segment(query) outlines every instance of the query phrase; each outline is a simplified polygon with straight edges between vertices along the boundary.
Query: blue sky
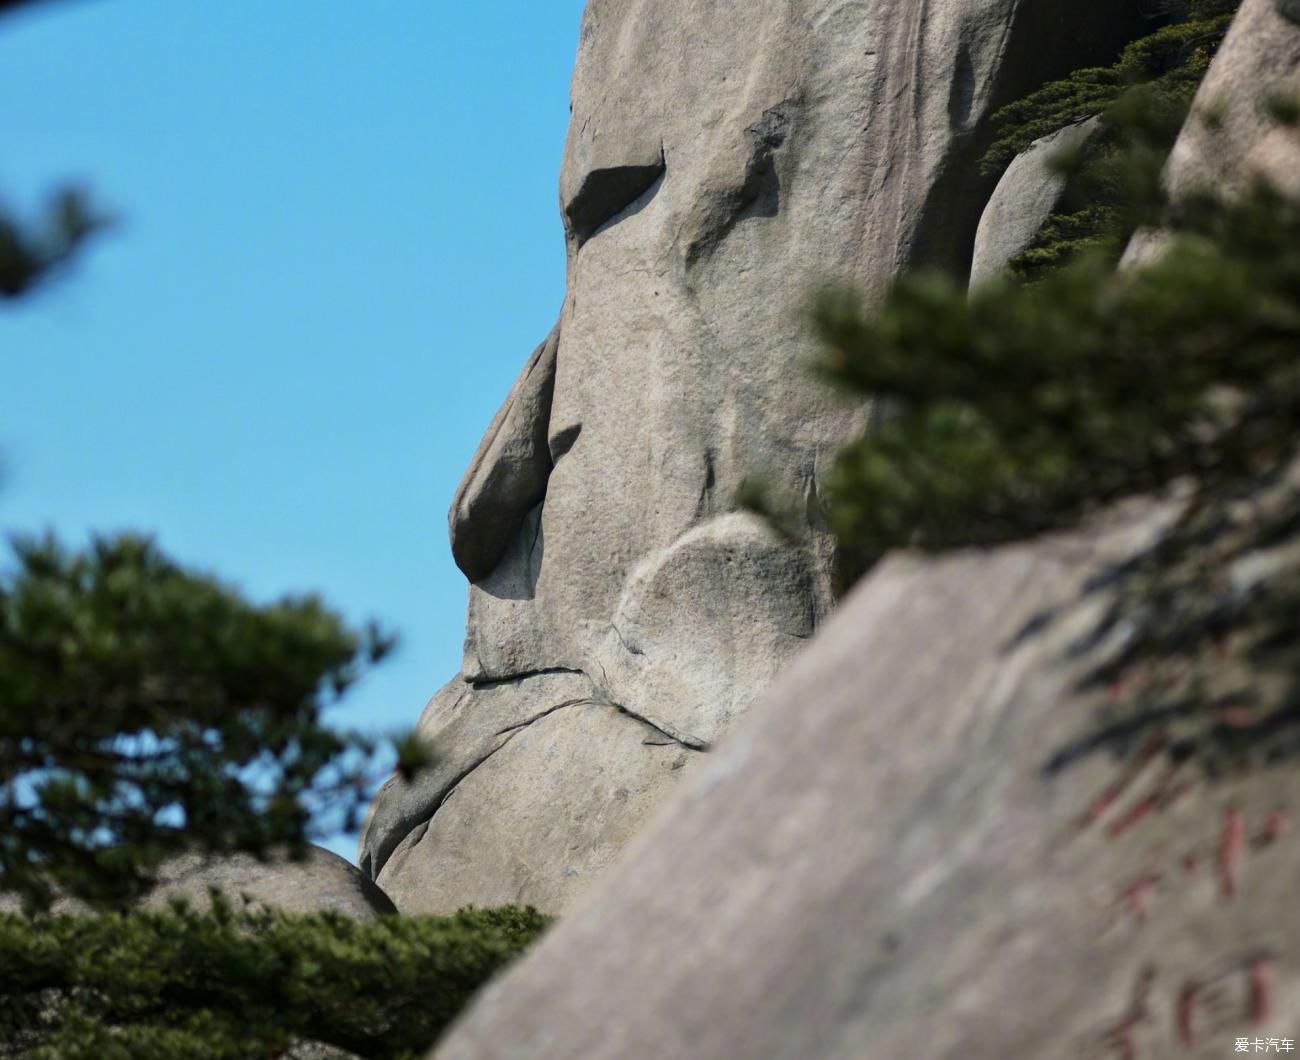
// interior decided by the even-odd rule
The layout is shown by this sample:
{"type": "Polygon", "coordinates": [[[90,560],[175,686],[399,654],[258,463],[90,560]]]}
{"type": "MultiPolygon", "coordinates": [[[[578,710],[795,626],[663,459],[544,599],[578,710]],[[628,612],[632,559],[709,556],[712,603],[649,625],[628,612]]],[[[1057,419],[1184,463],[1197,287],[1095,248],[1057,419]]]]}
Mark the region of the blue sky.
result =
{"type": "MultiPolygon", "coordinates": [[[[59,181],[82,181],[122,222],[58,282],[15,306],[0,306],[0,459],[0,529],[52,530],[77,543],[92,530],[148,529],[174,557],[236,583],[256,599],[316,589],[354,621],[376,616],[403,637],[400,652],[358,688],[335,720],[374,731],[410,727],[427,697],[459,668],[466,588],[448,553],[444,514],[460,474],[518,370],[554,321],[563,295],[564,257],[556,190],[582,0],[443,2],[436,0],[96,0],[42,5],[0,20],[0,98],[6,101],[0,164],[0,201],[33,214],[59,181]]],[[[352,856],[350,839],[329,844],[352,856]]]]}

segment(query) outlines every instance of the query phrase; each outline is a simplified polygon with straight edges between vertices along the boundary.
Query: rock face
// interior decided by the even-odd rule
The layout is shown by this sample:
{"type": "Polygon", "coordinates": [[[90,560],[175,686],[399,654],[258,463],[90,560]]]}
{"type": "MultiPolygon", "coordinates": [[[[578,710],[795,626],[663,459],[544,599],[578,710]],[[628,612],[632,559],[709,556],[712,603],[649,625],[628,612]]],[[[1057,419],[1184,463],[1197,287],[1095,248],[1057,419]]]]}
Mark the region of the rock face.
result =
{"type": "Polygon", "coordinates": [[[408,912],[442,912],[500,895],[558,910],[612,854],[649,807],[753,701],[830,611],[836,559],[823,520],[818,480],[837,449],[865,420],[804,371],[812,351],[802,311],[813,286],[838,281],[878,295],[901,268],[940,264],[964,273],[988,184],[974,174],[992,110],[1074,65],[1110,59],[1140,17],[1129,0],[1061,4],[1058,0],[786,0],[758,5],[732,0],[590,0],[582,25],[560,194],[568,241],[567,292],[556,329],[531,358],[477,453],[450,511],[453,554],[471,582],[464,668],[427,708],[420,725],[459,766],[381,793],[362,841],[361,863],[408,912]],[[737,487],[752,474],[765,476],[776,499],[797,512],[804,539],[791,545],[734,509],[737,487]],[[534,828],[544,797],[562,819],[534,828]]]}
{"type": "MultiPolygon", "coordinates": [[[[1300,2],[1296,0],[1245,0],[1196,95],[1190,118],[1178,138],[1165,171],[1166,187],[1175,206],[1190,195],[1207,190],[1229,196],[1240,193],[1261,179],[1288,196],[1300,197],[1300,130],[1274,120],[1269,114],[1272,101],[1300,100],[1300,2]]],[[[1169,244],[1166,232],[1148,230],[1137,233],[1125,251],[1124,266],[1134,267],[1150,262],[1169,244]]]]}
{"type": "MultiPolygon", "coordinates": [[[[635,1057],[705,1060],[733,1057],[875,1060],[917,1054],[935,1058],[1215,1058],[1229,1053],[1294,1051],[1300,1022],[1300,920],[1293,915],[1300,792],[1292,759],[1209,776],[1173,750],[1180,717],[1178,668],[1127,664],[1117,681],[1102,669],[1130,643],[1132,614],[1112,612],[1123,565],[1158,541],[1175,507],[1142,501],[1082,532],[934,560],[895,556],[878,567],[780,680],[531,955],[489,988],[435,1051],[439,1060],[635,1057]],[[1144,686],[1166,689],[1162,710],[1123,712],[1144,686]]],[[[1217,128],[1193,116],[1169,167],[1175,198],[1209,182],[1231,192],[1290,157],[1296,142],[1256,117],[1257,102],[1300,79],[1300,23],[1281,0],[1246,0],[1196,102],[1200,116],[1215,104],[1235,116],[1217,128]]],[[[1296,567],[1295,542],[1275,540],[1233,564],[1234,582],[1296,567]]],[[[1221,516],[1225,525],[1251,526],[1260,514],[1253,505],[1221,516]]],[[[1223,714],[1225,734],[1243,724],[1223,714]]]]}
{"type": "Polygon", "coordinates": [[[1158,723],[1131,736],[1133,755],[1119,759],[1097,728],[1115,691],[1092,679],[1094,667],[1124,645],[1122,626],[1098,639],[1112,590],[1109,570],[1153,541],[1168,511],[1146,505],[1089,532],[937,560],[893,557],[871,575],[777,684],[530,955],[487,989],[435,1052],[438,1060],[818,1058],[824,1060],[1063,1058],[1218,1058],[1233,1052],[1237,1037],[1295,1040],[1300,1008],[1300,919],[1292,915],[1300,845],[1292,831],[1300,806],[1293,764],[1213,782],[1165,754],[1158,723]]]}
{"type": "MultiPolygon", "coordinates": [[[[252,908],[270,908],[291,914],[337,912],[362,921],[397,912],[393,902],[371,879],[342,857],[322,848],[309,845],[305,856],[300,862],[274,856],[262,861],[248,854],[237,854],[207,858],[197,854],[179,855],[158,868],[154,889],[139,903],[142,909],[162,909],[178,897],[200,912],[211,908],[211,890],[218,890],[238,908],[246,897],[252,908]]],[[[56,900],[51,911],[57,915],[77,915],[92,911],[80,901],[66,898],[56,900]]],[[[0,912],[20,913],[22,905],[15,895],[0,894],[0,912]]]]}
{"type": "Polygon", "coordinates": [[[1268,103],[1275,98],[1300,100],[1300,7],[1285,0],[1245,0],[1197,95],[1192,114],[1174,149],[1165,176],[1174,201],[1200,188],[1229,194],[1243,189],[1262,178],[1286,193],[1300,196],[1300,131],[1270,118],[1268,103]]]}
{"type": "Polygon", "coordinates": [[[263,862],[249,855],[235,855],[209,860],[196,855],[184,855],[165,864],[159,872],[159,884],[142,905],[146,908],[164,908],[172,899],[183,898],[195,909],[209,908],[211,888],[219,889],[237,907],[246,896],[252,907],[270,908],[292,914],[337,912],[362,921],[397,912],[392,902],[384,892],[347,860],[323,848],[309,847],[306,858],[299,862],[277,857],[263,862]]]}
{"type": "Polygon", "coordinates": [[[410,829],[388,859],[384,882],[401,910],[424,909],[432,881],[462,904],[492,905],[523,902],[558,909],[572,884],[604,866],[627,839],[644,814],[696,754],[663,733],[602,700],[591,681],[581,674],[552,673],[476,688],[455,680],[436,696],[421,721],[446,750],[446,757],[415,787],[392,781],[383,796],[395,821],[410,829]],[[429,814],[424,801],[428,791],[443,793],[435,813],[429,814]]]}
{"type": "Polygon", "coordinates": [[[1066,189],[1066,178],[1054,166],[1057,159],[1081,148],[1101,127],[1098,119],[1094,118],[1064,128],[1038,140],[1014,159],[999,181],[981,217],[976,235],[970,275],[971,287],[1000,275],[1011,260],[1027,248],[1061,201],[1066,189]]]}

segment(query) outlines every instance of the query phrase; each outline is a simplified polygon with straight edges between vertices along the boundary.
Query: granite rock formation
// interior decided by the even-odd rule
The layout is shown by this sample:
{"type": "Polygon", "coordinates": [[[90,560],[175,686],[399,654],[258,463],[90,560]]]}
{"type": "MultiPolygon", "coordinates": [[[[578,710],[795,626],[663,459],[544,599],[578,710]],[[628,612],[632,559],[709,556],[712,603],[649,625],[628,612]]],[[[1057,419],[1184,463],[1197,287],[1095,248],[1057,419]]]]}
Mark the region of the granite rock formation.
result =
{"type": "Polygon", "coordinates": [[[713,1060],[738,1056],[870,1060],[909,1055],[954,1059],[1216,1057],[1233,1053],[1236,1036],[1295,1039],[1300,1005],[1300,920],[1289,915],[1300,853],[1292,828],[1300,807],[1293,765],[1283,764],[1212,785],[1162,755],[1157,730],[1148,730],[1142,752],[1123,763],[1096,740],[1098,712],[1111,692],[1088,678],[1124,638],[1094,638],[1110,601],[1108,572],[1156,539],[1169,509],[1139,505],[1085,532],[936,560],[892,557],[874,572],[705,766],[681,788],[531,955],[489,987],[436,1052],[438,1060],[585,1058],[713,1060]]]}
{"type": "Polygon", "coordinates": [[[446,912],[469,902],[512,899],[559,910],[617,850],[657,800],[758,697],[832,609],[836,579],[834,549],[823,520],[818,480],[839,446],[863,425],[864,411],[847,407],[803,369],[811,352],[802,310],[814,285],[845,282],[876,296],[902,268],[934,264],[964,273],[990,183],[975,174],[991,111],[1076,64],[1110,60],[1141,17],[1129,0],[1063,4],[1054,0],[787,0],[759,5],[732,0],[590,0],[582,23],[560,192],[568,249],[567,291],[556,328],[531,357],[477,452],[449,513],[453,555],[471,582],[464,667],[427,707],[419,725],[449,756],[443,767],[412,786],[395,779],[380,793],[362,842],[360,862],[405,912],[446,912]],[[736,509],[737,487],[756,474],[800,525],[792,543],[736,509]]]}
{"type": "Polygon", "coordinates": [[[246,902],[251,909],[273,909],[290,914],[305,915],[332,911],[364,922],[397,912],[392,902],[373,882],[345,859],[321,847],[309,846],[303,859],[295,861],[278,855],[263,861],[245,853],[210,859],[194,854],[179,856],[159,867],[158,884],[142,904],[143,908],[163,908],[178,898],[197,910],[209,909],[214,888],[238,908],[246,902]]]}
{"type": "MultiPolygon", "coordinates": [[[[532,954],[488,989],[435,1052],[439,1060],[628,1056],[704,1060],[736,1056],[871,1060],[907,1055],[974,1060],[1012,1057],[1153,1060],[1295,1050],[1300,1016],[1300,921],[1292,914],[1300,851],[1295,825],[1300,807],[1293,757],[1214,777],[1167,750],[1176,709],[1133,730],[1103,724],[1138,682],[1177,688],[1177,671],[1130,673],[1117,683],[1097,679],[1105,663],[1123,652],[1129,633],[1112,612],[1121,566],[1160,540],[1178,502],[1138,501],[1077,532],[936,559],[897,555],[879,565],[707,764],[683,785],[532,954]]],[[[1205,127],[1195,113],[1170,164],[1170,184],[1214,172],[1229,190],[1245,186],[1253,167],[1293,148],[1255,117],[1254,101],[1300,78],[1300,20],[1288,20],[1278,0],[1246,0],[1196,103],[1241,115],[1241,129],[1205,127]]],[[[1296,543],[1271,539],[1233,566],[1243,579],[1296,571],[1296,543]]],[[[1221,518],[1247,528],[1258,514],[1249,506],[1221,518]]],[[[1300,488],[1295,467],[1283,489],[1300,488]]]]}
{"type": "Polygon", "coordinates": [[[1290,195],[1300,195],[1300,130],[1277,122],[1270,114],[1270,103],[1275,100],[1300,100],[1300,7],[1285,0],[1245,0],[1197,95],[1192,115],[1175,146],[1166,171],[1166,183],[1175,202],[1200,188],[1232,195],[1261,180],[1290,195]]]}
{"type": "MultiPolygon", "coordinates": [[[[139,909],[164,909],[178,898],[199,912],[209,910],[214,889],[238,908],[246,902],[251,909],[272,909],[295,916],[327,912],[339,913],[364,922],[397,912],[387,895],[350,862],[329,850],[309,844],[299,861],[275,853],[262,860],[248,854],[206,856],[194,853],[178,855],[157,868],[155,886],[140,900],[139,909]]],[[[58,898],[50,911],[56,915],[78,915],[93,911],[76,899],[58,898]]],[[[22,910],[21,900],[14,894],[0,894],[0,913],[16,913],[22,910]]]]}
{"type": "MultiPolygon", "coordinates": [[[[1190,196],[1207,191],[1228,196],[1239,194],[1261,180],[1287,195],[1300,196],[1300,129],[1277,121],[1271,114],[1275,101],[1300,100],[1300,5],[1293,0],[1245,0],[1198,91],[1191,114],[1174,147],[1163,177],[1174,208],[1190,196]]],[[[1126,268],[1151,262],[1167,244],[1166,232],[1145,230],[1134,236],[1124,255],[1126,268]]]]}
{"type": "Polygon", "coordinates": [[[972,287],[1002,274],[1011,260],[1029,247],[1050,216],[1060,204],[1066,191],[1067,179],[1057,167],[1061,157],[1081,149],[1101,128],[1100,119],[1092,118],[1040,138],[1014,159],[1000,179],[981,217],[975,240],[969,280],[972,287]]]}

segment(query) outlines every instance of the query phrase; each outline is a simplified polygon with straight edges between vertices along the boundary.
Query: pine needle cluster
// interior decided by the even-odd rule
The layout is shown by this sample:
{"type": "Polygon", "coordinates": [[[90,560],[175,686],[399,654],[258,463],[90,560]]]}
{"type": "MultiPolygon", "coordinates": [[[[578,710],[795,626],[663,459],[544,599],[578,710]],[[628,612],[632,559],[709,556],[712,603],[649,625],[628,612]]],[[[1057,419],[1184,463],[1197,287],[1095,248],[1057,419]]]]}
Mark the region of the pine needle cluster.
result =
{"type": "Polygon", "coordinates": [[[1129,89],[1139,84],[1158,84],[1159,92],[1187,100],[1194,94],[1228,29],[1241,0],[1189,0],[1171,11],[1173,21],[1130,43],[1112,66],[1083,68],[1045,86],[998,111],[992,118],[998,134],[980,163],[985,174],[998,173],[1033,142],[1060,129],[1108,111],[1129,89]]]}
{"type": "Polygon", "coordinates": [[[111,225],[110,218],[93,207],[85,191],[70,185],[54,194],[45,215],[38,223],[22,221],[9,211],[0,210],[0,300],[19,298],[66,265],[91,237],[111,225]]]}
{"type": "Polygon", "coordinates": [[[0,891],[14,892],[32,907],[47,907],[56,894],[103,906],[125,907],[149,889],[159,863],[184,850],[263,853],[273,847],[302,848],[314,813],[332,812],[334,824],[359,819],[368,798],[371,741],[340,735],[321,723],[321,711],[390,650],[393,641],[376,627],[354,631],[311,595],[257,606],[210,576],[189,572],[168,558],[147,538],[123,535],[99,540],[82,552],[68,551],[51,538],[18,540],[15,567],[0,576],[0,891]]]}
{"type": "Polygon", "coordinates": [[[241,910],[219,900],[211,913],[198,913],[179,904],[166,911],[32,919],[0,914],[0,1056],[36,1060],[233,1060],[301,1055],[307,1046],[328,1047],[329,1055],[393,1060],[421,1056],[476,989],[518,955],[547,926],[547,919],[531,909],[465,910],[451,917],[384,917],[366,924],[335,914],[293,916],[262,910],[241,910]]]}
{"type": "MultiPolygon", "coordinates": [[[[846,548],[868,558],[898,546],[934,550],[996,545],[1075,526],[1110,504],[1140,496],[1176,495],[1182,513],[1160,546],[1109,580],[1114,602],[1098,635],[1123,630],[1125,647],[1094,674],[1097,684],[1136,690],[1100,713],[1097,729],[1079,749],[1130,748],[1151,729],[1170,737],[1170,753],[1194,760],[1211,772],[1300,751],[1300,655],[1293,643],[1300,608],[1300,204],[1261,186],[1232,204],[1206,196],[1184,202],[1161,219],[1177,228],[1167,254],[1146,269],[1117,271],[1111,254],[1085,254],[1025,285],[1009,278],[972,291],[945,275],[903,277],[881,310],[867,313],[851,294],[827,292],[815,314],[826,350],[821,369],[837,385],[876,403],[872,428],[842,454],[829,483],[832,520],[846,548]]],[[[1129,186],[1152,189],[1158,158],[1141,145],[1121,156],[1129,186]]]]}
{"type": "Polygon", "coordinates": [[[1240,0],[1192,0],[1171,7],[1165,17],[1173,21],[1130,43],[1113,66],[1081,69],[1000,110],[993,119],[998,136],[980,163],[985,173],[997,173],[1039,138],[1089,118],[1101,118],[1100,128],[1073,156],[1056,160],[1069,181],[1062,201],[1026,249],[1009,262],[1010,272],[1024,280],[1033,280],[1084,252],[1098,252],[1115,260],[1142,220],[1139,210],[1150,206],[1156,189],[1151,178],[1172,147],[1200,83],[1226,33],[1240,0]],[[1134,165],[1138,149],[1151,157],[1141,165],[1134,165]],[[1145,185],[1134,186],[1135,173],[1145,178],[1145,185]]]}

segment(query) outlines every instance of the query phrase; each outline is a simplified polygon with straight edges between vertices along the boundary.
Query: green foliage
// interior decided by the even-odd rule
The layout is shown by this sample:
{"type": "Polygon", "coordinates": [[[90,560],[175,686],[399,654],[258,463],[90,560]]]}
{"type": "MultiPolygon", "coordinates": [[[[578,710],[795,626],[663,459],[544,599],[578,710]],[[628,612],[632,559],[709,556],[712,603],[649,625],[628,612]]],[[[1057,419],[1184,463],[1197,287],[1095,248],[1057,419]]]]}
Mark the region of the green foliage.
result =
{"type": "MultiPolygon", "coordinates": [[[[302,851],[314,815],[330,814],[333,825],[353,828],[368,801],[370,740],[337,734],[321,724],[321,713],[393,644],[374,626],[355,632],[313,595],[257,606],[214,578],[181,569],[145,538],[123,535],[72,553],[51,538],[15,542],[16,567],[0,575],[0,891],[18,894],[27,913],[0,913],[0,1056],[45,1060],[231,1060],[284,1056],[301,1044],[322,1044],[367,1058],[420,1056],[479,986],[539,935],[547,920],[531,909],[466,910],[450,918],[389,917],[365,924],[334,914],[303,916],[232,908],[216,895],[211,912],[126,910],[150,888],[161,862],[182,851],[292,855],[302,851]],[[118,911],[57,917],[40,914],[59,896],[118,911]]],[[[74,190],[59,193],[41,225],[23,225],[0,211],[0,299],[17,299],[60,268],[107,222],[74,190]]],[[[432,763],[432,751],[413,735],[399,745],[397,769],[407,777],[432,763]]],[[[0,13],[22,6],[22,0],[0,0],[0,13]]]]}
{"type": "Polygon", "coordinates": [[[1030,282],[1082,254],[1099,254],[1114,261],[1157,199],[1156,177],[1183,123],[1199,84],[1228,28],[1240,0],[1194,0],[1171,12],[1177,20],[1131,43],[1112,67],[1082,69],[1002,109],[993,117],[998,136],[980,164],[984,172],[998,172],[1037,139],[1088,118],[1101,117],[1101,128],[1075,156],[1057,160],[1069,183],[1062,202],[1023,252],[1008,262],[1011,274],[1030,282]]]}
{"type": "Polygon", "coordinates": [[[1037,139],[1088,118],[1105,113],[1131,86],[1157,81],[1161,93],[1189,101],[1225,34],[1240,0],[1190,0],[1177,14],[1179,20],[1129,44],[1113,66],[1084,68],[1046,86],[1000,110],[993,118],[998,135],[980,163],[984,173],[997,173],[1037,139]]]}
{"type": "Polygon", "coordinates": [[[236,912],[219,902],[212,914],[199,914],[179,905],[165,911],[38,919],[0,915],[0,1042],[0,1054],[35,1060],[232,1060],[280,1056],[295,1042],[320,1042],[366,1058],[416,1057],[422,1054],[478,987],[536,938],[549,921],[532,909],[464,910],[449,918],[386,917],[364,924],[339,915],[290,916],[261,910],[236,912]]]}
{"type": "Polygon", "coordinates": [[[744,478],[737,489],[734,500],[737,509],[757,515],[773,530],[788,542],[801,541],[804,535],[803,523],[796,506],[788,497],[780,496],[772,483],[762,475],[751,475],[744,478]]]}
{"type": "Polygon", "coordinates": [[[330,808],[354,821],[363,809],[369,785],[357,753],[371,749],[367,741],[343,737],[320,725],[320,711],[389,650],[392,641],[374,628],[355,633],[311,595],[258,607],[215,579],[183,570],[146,539],[128,536],[99,539],[86,552],[69,552],[50,538],[16,542],[17,567],[0,579],[0,890],[15,891],[33,906],[46,906],[56,892],[98,904],[123,905],[147,890],[158,862],[184,849],[263,852],[274,845],[301,846],[312,809],[330,808]]]}
{"type": "Polygon", "coordinates": [[[1194,89],[1185,92],[1182,85],[1158,81],[1127,90],[1104,112],[1102,126],[1074,156],[1058,156],[1054,161],[1068,182],[1060,205],[1048,218],[1028,246],[1008,263],[1008,272],[1023,281],[1032,282],[1085,253],[1116,263],[1133,233],[1142,225],[1158,223],[1164,204],[1159,174],[1186,119],[1194,89]]]}
{"type": "Polygon", "coordinates": [[[970,294],[944,276],[920,275],[903,279],[882,311],[868,317],[849,295],[827,294],[816,309],[819,328],[829,348],[824,369],[837,383],[882,402],[890,412],[843,456],[832,481],[839,532],[875,551],[903,544],[929,549],[1004,542],[1075,523],[1100,505],[1190,476],[1204,489],[1276,466],[1293,448],[1300,390],[1294,354],[1300,339],[1300,208],[1262,190],[1255,200],[1237,207],[1188,209],[1186,232],[1176,250],[1149,269],[1121,276],[1093,257],[1050,274],[1031,287],[995,283],[970,294]]]}
{"type": "Polygon", "coordinates": [[[55,195],[42,224],[38,226],[24,225],[6,213],[0,212],[0,299],[13,299],[26,294],[39,282],[67,263],[88,239],[108,225],[108,219],[90,207],[84,193],[74,188],[66,188],[55,195]]]}
{"type": "MultiPolygon", "coordinates": [[[[1008,279],[969,293],[944,275],[902,278],[881,310],[871,315],[844,292],[824,295],[815,315],[828,349],[822,366],[829,379],[878,403],[873,429],[843,453],[828,484],[832,521],[848,549],[872,557],[898,545],[933,550],[1000,544],[1072,526],[1106,506],[1134,496],[1167,493],[1178,498],[1179,514],[1159,546],[1105,581],[1114,599],[1091,639],[1123,644],[1093,675],[1094,684],[1124,691],[1099,712],[1099,725],[1078,746],[1061,750],[1058,765],[1105,746],[1127,751],[1154,732],[1175,758],[1194,761],[1210,772],[1300,751],[1300,657],[1293,644],[1300,610],[1300,360],[1300,205],[1261,187],[1238,202],[1186,201],[1164,219],[1179,226],[1168,252],[1148,268],[1117,273],[1108,255],[1089,254],[1024,286],[1008,279]]],[[[1151,188],[1153,157],[1138,153],[1133,186],[1151,188]]]]}

